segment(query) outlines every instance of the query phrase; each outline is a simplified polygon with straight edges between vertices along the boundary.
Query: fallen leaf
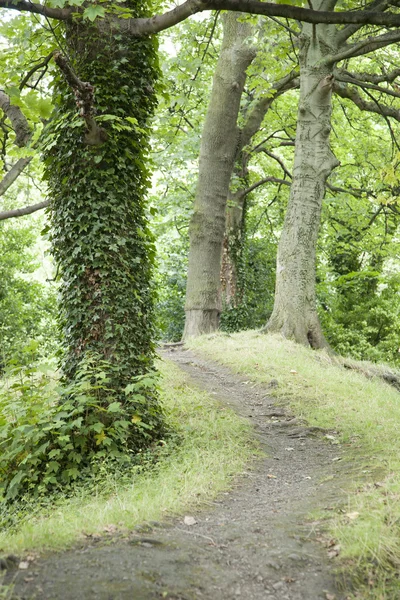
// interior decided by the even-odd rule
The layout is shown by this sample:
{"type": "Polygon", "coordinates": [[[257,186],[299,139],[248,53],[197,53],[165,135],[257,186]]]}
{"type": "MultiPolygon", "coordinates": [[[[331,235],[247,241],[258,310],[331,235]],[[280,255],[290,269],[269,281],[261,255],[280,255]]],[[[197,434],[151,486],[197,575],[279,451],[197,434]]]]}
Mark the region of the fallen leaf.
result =
{"type": "Polygon", "coordinates": [[[271,474],[267,474],[267,478],[272,479],[277,478],[275,475],[271,474]]]}
{"type": "Polygon", "coordinates": [[[292,447],[286,447],[285,450],[288,451],[292,451],[295,449],[292,447]]]}
{"type": "Polygon", "coordinates": [[[103,530],[108,533],[113,533],[117,531],[117,526],[113,524],[108,525],[104,526],[103,530]]]}
{"type": "Polygon", "coordinates": [[[190,526],[195,525],[197,522],[195,518],[191,516],[185,516],[184,519],[184,524],[190,526]]]}
{"type": "Polygon", "coordinates": [[[29,562],[27,561],[21,561],[19,564],[19,569],[20,569],[24,570],[29,568],[29,562]]]}
{"type": "Polygon", "coordinates": [[[328,593],[326,593],[326,600],[336,600],[336,595],[328,593]]]}
{"type": "Polygon", "coordinates": [[[328,552],[328,557],[330,558],[334,558],[339,555],[340,551],[340,546],[339,544],[335,544],[337,545],[331,547],[328,552]]]}
{"type": "Polygon", "coordinates": [[[348,512],[350,513],[345,513],[345,515],[348,519],[353,520],[357,519],[358,518],[360,513],[358,512],[348,512]]]}
{"type": "Polygon", "coordinates": [[[290,373],[292,374],[296,374],[299,373],[295,370],[291,370],[290,373]]]}

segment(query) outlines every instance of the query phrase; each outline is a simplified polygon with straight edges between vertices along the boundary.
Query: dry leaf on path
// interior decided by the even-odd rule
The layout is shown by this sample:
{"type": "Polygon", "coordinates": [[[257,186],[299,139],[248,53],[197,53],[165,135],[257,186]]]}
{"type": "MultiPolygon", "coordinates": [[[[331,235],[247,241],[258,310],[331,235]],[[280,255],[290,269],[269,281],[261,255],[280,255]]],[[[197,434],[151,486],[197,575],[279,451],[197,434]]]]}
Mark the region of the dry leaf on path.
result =
{"type": "Polygon", "coordinates": [[[195,525],[197,522],[195,518],[191,516],[185,516],[184,519],[184,524],[190,526],[195,525]]]}
{"type": "Polygon", "coordinates": [[[348,512],[350,513],[345,513],[345,515],[348,519],[353,520],[357,519],[358,518],[360,513],[358,512],[348,512]]]}

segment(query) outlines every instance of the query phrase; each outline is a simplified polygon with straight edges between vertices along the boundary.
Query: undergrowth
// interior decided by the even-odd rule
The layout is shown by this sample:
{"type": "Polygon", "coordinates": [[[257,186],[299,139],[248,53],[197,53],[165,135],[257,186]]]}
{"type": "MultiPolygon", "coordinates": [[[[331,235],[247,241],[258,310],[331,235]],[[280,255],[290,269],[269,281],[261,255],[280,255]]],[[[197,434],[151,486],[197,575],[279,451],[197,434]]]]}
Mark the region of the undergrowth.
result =
{"type": "Polygon", "coordinates": [[[377,377],[371,377],[371,373],[380,372],[368,363],[353,363],[353,369],[347,369],[336,359],[323,352],[315,352],[277,336],[251,331],[229,335],[225,334],[209,335],[190,341],[189,346],[253,380],[267,385],[274,380],[268,391],[269,395],[274,396],[281,402],[288,402],[296,416],[303,417],[311,425],[331,430],[335,434],[327,437],[327,442],[339,444],[344,448],[352,469],[354,483],[348,497],[347,506],[333,515],[326,515],[328,532],[340,547],[339,556],[333,560],[340,571],[345,588],[354,590],[348,598],[361,598],[367,600],[399,600],[400,593],[400,393],[377,377]]]}
{"type": "Polygon", "coordinates": [[[158,448],[156,456],[150,451],[145,452],[140,460],[128,470],[116,466],[114,471],[107,462],[100,465],[93,478],[80,487],[72,487],[63,494],[43,495],[33,499],[28,494],[12,504],[4,502],[0,503],[0,522],[3,526],[0,535],[0,553],[11,553],[20,554],[30,550],[65,549],[84,536],[122,529],[126,530],[144,521],[157,520],[197,506],[211,499],[221,490],[229,486],[233,476],[242,470],[256,450],[251,439],[249,425],[230,410],[223,408],[206,394],[193,386],[187,376],[169,362],[158,364],[162,374],[161,396],[170,434],[158,448]]]}

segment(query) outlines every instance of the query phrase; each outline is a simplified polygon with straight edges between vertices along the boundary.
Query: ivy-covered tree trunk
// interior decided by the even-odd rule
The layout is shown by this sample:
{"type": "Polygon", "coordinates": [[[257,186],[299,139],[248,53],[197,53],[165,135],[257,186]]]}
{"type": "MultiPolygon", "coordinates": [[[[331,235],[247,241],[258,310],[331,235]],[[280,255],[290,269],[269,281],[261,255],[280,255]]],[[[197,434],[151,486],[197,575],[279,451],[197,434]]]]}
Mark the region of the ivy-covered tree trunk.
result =
{"type": "Polygon", "coordinates": [[[246,76],[246,70],[255,55],[249,44],[250,25],[239,21],[238,14],[231,13],[224,16],[224,38],[214,77],[211,96],[203,130],[199,166],[199,175],[193,214],[189,230],[190,244],[185,308],[186,316],[183,339],[216,330],[218,326],[221,309],[220,286],[220,275],[225,223],[225,212],[230,180],[237,152],[239,133],[237,122],[241,98],[246,76]]]}
{"type": "Polygon", "coordinates": [[[332,61],[323,59],[335,52],[335,28],[331,26],[304,24],[300,40],[300,93],[292,186],[288,207],[278,249],[275,299],[273,312],[266,327],[266,331],[282,333],[285,337],[293,339],[299,343],[316,348],[327,346],[320,324],[316,308],[315,275],[316,247],[320,223],[321,210],[326,181],[332,170],[340,164],[330,149],[329,138],[331,127],[331,97],[334,78],[332,61]]]}
{"type": "MultiPolygon", "coordinates": [[[[63,373],[67,382],[73,382],[88,362],[95,360],[107,383],[104,402],[126,402],[126,386],[136,377],[152,370],[154,353],[153,300],[151,277],[154,249],[146,218],[145,196],[149,181],[149,175],[146,165],[149,132],[148,123],[156,103],[154,87],[158,72],[155,40],[125,37],[104,19],[91,24],[79,22],[66,28],[66,42],[72,75],[68,84],[63,74],[59,76],[56,113],[48,131],[45,154],[45,162],[51,202],[51,230],[52,248],[61,278],[60,303],[64,350],[63,373]],[[74,77],[94,88],[94,114],[90,117],[77,91],[72,89],[74,77]],[[97,124],[92,132],[87,130],[91,117],[97,124]]],[[[131,408],[136,417],[129,424],[136,449],[158,435],[162,421],[156,395],[149,394],[146,402],[131,408]]]]}

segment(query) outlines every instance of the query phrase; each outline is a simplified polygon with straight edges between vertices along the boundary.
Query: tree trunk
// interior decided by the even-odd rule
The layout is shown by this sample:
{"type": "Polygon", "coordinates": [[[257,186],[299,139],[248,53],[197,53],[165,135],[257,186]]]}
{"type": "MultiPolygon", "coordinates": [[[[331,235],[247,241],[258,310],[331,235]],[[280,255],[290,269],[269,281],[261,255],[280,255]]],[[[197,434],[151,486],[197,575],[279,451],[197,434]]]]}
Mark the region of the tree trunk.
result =
{"type": "MultiPolygon", "coordinates": [[[[48,129],[45,160],[51,203],[52,246],[62,282],[60,289],[61,322],[63,333],[64,355],[62,366],[65,380],[72,384],[89,363],[104,373],[107,391],[104,395],[104,405],[117,401],[126,404],[127,397],[125,389],[135,376],[142,375],[152,369],[154,352],[152,311],[153,295],[150,281],[154,251],[146,220],[144,196],[149,182],[145,164],[148,147],[148,121],[156,104],[154,85],[158,73],[156,65],[156,49],[154,41],[123,37],[118,30],[113,31],[106,20],[98,20],[92,25],[79,22],[67,28],[66,42],[71,67],[78,78],[94,87],[94,118],[101,126],[104,136],[97,140],[89,139],[86,127],[88,120],[87,109],[61,75],[59,81],[57,111],[48,129]]],[[[129,422],[131,449],[138,449],[158,435],[162,421],[156,395],[149,391],[146,405],[129,407],[149,429],[141,429],[129,422]]]]}
{"type": "Polygon", "coordinates": [[[221,300],[219,291],[222,250],[225,226],[225,212],[230,180],[236,156],[239,137],[237,122],[241,98],[246,76],[246,70],[254,57],[254,52],[248,43],[251,26],[238,20],[239,14],[231,13],[224,16],[224,38],[213,81],[213,87],[203,130],[199,166],[199,175],[193,214],[189,230],[190,244],[185,310],[186,318],[183,339],[216,330],[218,326],[221,309],[221,300]]]}
{"type": "Polygon", "coordinates": [[[244,219],[244,212],[245,196],[242,189],[235,193],[230,193],[228,200],[226,212],[226,223],[225,234],[223,244],[223,251],[221,273],[221,284],[222,306],[225,308],[235,308],[240,300],[240,290],[241,284],[238,270],[239,268],[242,250],[242,238],[244,219]]]}
{"type": "Polygon", "coordinates": [[[316,262],[316,247],[320,223],[321,210],[326,181],[332,170],[340,164],[330,149],[329,138],[331,127],[331,96],[333,81],[333,64],[323,59],[334,51],[335,30],[333,26],[314,26],[304,25],[300,41],[300,94],[293,175],[293,179],[288,207],[278,249],[275,301],[273,311],[265,330],[272,332],[279,332],[299,343],[316,348],[327,347],[321,328],[316,308],[315,278],[316,262]]]}

